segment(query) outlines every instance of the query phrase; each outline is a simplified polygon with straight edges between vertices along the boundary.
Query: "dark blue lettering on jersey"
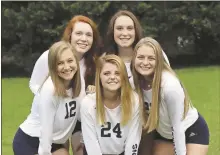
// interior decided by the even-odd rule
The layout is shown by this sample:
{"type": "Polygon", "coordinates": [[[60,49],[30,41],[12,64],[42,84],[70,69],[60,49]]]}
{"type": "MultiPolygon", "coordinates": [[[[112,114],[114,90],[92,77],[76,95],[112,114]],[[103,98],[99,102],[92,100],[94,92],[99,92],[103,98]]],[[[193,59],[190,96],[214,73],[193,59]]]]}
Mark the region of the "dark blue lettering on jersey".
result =
{"type": "MultiPolygon", "coordinates": [[[[105,125],[100,126],[102,127],[101,130],[101,137],[111,137],[111,133],[109,133],[107,132],[111,130],[111,126],[112,126],[110,122],[109,122],[104,123],[107,125],[103,126],[105,125]]],[[[121,134],[122,134],[120,126],[120,123],[117,123],[112,130],[113,132],[114,133],[115,133],[117,138],[122,138],[121,134]]]]}
{"type": "Polygon", "coordinates": [[[76,115],[75,108],[76,110],[76,101],[72,101],[70,102],[65,104],[66,110],[66,114],[65,119],[67,119],[76,115]]]}
{"type": "Polygon", "coordinates": [[[101,130],[101,137],[111,137],[111,133],[107,133],[111,128],[111,123],[110,122],[106,122],[106,126],[105,128],[103,124],[101,127],[102,127],[101,130]]]}
{"type": "Polygon", "coordinates": [[[145,102],[144,103],[145,109],[147,113],[148,114],[149,114],[151,106],[151,103],[145,102]]]}
{"type": "Polygon", "coordinates": [[[174,130],[172,126],[172,135],[173,139],[174,151],[175,155],[177,155],[176,147],[174,139],[174,130]]]}
{"type": "Polygon", "coordinates": [[[138,150],[138,146],[139,145],[135,144],[133,145],[132,146],[132,155],[137,155],[138,150]]]}

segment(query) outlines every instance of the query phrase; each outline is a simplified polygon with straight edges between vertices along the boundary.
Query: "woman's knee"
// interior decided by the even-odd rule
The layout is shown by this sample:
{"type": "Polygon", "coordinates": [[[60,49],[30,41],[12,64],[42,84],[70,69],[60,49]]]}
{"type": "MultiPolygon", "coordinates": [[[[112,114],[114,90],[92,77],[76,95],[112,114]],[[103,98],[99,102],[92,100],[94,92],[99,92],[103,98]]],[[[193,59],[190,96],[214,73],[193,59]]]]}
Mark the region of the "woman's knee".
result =
{"type": "Polygon", "coordinates": [[[69,149],[69,138],[64,145],[64,146],[68,151],[69,149]]]}
{"type": "Polygon", "coordinates": [[[61,148],[57,150],[52,153],[52,155],[69,155],[69,153],[67,149],[65,148],[61,148]]]}
{"type": "Polygon", "coordinates": [[[71,143],[73,152],[77,152],[77,150],[79,150],[81,145],[81,141],[80,143],[81,137],[81,132],[77,132],[73,134],[71,138],[71,143]]]}
{"type": "Polygon", "coordinates": [[[196,144],[187,144],[186,147],[187,151],[187,155],[198,155],[196,154],[201,155],[207,155],[208,151],[208,145],[196,144]]]}

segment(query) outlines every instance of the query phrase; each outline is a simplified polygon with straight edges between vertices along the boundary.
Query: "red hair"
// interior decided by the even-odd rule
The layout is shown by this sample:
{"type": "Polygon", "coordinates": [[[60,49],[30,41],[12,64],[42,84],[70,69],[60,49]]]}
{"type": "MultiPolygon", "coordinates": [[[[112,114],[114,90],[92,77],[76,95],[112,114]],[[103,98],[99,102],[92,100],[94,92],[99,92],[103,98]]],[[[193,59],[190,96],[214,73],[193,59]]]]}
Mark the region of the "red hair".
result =
{"type": "Polygon", "coordinates": [[[64,40],[68,42],[71,42],[71,35],[75,25],[75,23],[80,22],[86,23],[90,25],[93,31],[93,40],[96,40],[98,38],[99,34],[97,28],[97,26],[92,20],[85,16],[81,15],[77,15],[75,16],[70,20],[65,29],[62,37],[62,40],[64,40]]]}
{"type": "Polygon", "coordinates": [[[91,49],[85,53],[83,57],[85,60],[86,71],[85,72],[85,81],[86,89],[88,85],[94,85],[95,81],[95,76],[94,72],[95,68],[95,64],[94,59],[99,56],[101,55],[100,48],[101,44],[100,43],[100,38],[97,26],[94,21],[87,17],[82,15],[76,15],[70,20],[65,29],[62,38],[62,40],[64,40],[71,43],[71,35],[75,25],[75,23],[80,22],[86,23],[90,25],[92,29],[93,33],[93,43],[91,49]]]}

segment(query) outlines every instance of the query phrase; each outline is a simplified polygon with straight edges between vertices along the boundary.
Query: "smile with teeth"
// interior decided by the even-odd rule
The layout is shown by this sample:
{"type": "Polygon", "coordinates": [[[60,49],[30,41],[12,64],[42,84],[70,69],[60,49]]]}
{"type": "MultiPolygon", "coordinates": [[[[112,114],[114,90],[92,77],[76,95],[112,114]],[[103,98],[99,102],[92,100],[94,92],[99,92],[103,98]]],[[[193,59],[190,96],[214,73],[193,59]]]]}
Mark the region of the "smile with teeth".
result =
{"type": "Polygon", "coordinates": [[[151,69],[151,67],[141,66],[139,67],[143,70],[147,70],[151,69]]]}
{"type": "Polygon", "coordinates": [[[117,82],[108,82],[108,84],[117,84],[117,82]]]}
{"type": "Polygon", "coordinates": [[[77,43],[77,45],[81,48],[86,48],[87,46],[87,44],[77,43]]]}
{"type": "Polygon", "coordinates": [[[123,41],[127,41],[131,38],[121,38],[119,39],[123,41]]]}
{"type": "Polygon", "coordinates": [[[62,72],[63,74],[68,75],[72,73],[72,70],[68,70],[70,71],[66,71],[62,72]]]}

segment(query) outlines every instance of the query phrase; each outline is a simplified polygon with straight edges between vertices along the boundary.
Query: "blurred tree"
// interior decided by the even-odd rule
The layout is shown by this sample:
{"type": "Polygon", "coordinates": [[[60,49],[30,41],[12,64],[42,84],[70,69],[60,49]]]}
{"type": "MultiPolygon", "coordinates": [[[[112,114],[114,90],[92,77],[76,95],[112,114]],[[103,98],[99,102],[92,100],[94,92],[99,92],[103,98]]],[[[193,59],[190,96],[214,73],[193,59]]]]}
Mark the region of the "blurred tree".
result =
{"type": "Polygon", "coordinates": [[[208,64],[219,61],[220,57],[220,33],[219,29],[220,25],[220,2],[214,1],[192,1],[194,2],[184,1],[180,2],[176,1],[169,2],[165,1],[141,1],[137,2],[133,1],[96,1],[92,2],[86,1],[49,1],[45,2],[41,1],[29,1],[17,2],[3,1],[1,6],[2,28],[2,49],[2,76],[17,76],[30,75],[34,64],[43,51],[47,50],[52,43],[60,39],[67,23],[73,16],[81,14],[90,17],[97,23],[101,36],[105,36],[108,24],[110,19],[115,12],[123,9],[131,11],[138,17],[143,27],[145,36],[151,36],[159,41],[171,60],[172,65],[177,65],[196,64],[204,63],[208,64]]]}

